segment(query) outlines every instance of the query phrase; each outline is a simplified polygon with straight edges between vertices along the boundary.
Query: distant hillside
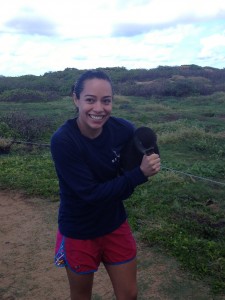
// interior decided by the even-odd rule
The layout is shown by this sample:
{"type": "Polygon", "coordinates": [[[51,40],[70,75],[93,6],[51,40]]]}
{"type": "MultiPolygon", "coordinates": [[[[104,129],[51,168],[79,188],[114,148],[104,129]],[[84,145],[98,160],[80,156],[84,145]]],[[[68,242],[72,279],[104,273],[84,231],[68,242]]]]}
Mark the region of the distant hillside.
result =
{"type": "MultiPolygon", "coordinates": [[[[166,66],[162,66],[152,69],[133,69],[129,70],[123,67],[105,68],[100,68],[110,75],[114,85],[114,90],[116,94],[129,96],[160,97],[169,96],[182,97],[192,95],[208,95],[220,91],[225,92],[225,69],[218,69],[210,67],[200,67],[196,65],[183,65],[174,67],[166,66]]],[[[63,71],[51,72],[46,73],[42,76],[26,75],[18,77],[0,77],[0,101],[6,101],[10,102],[17,101],[25,102],[32,101],[50,101],[60,97],[70,95],[72,86],[78,77],[84,70],[80,70],[73,68],[67,68],[63,71]]]]}

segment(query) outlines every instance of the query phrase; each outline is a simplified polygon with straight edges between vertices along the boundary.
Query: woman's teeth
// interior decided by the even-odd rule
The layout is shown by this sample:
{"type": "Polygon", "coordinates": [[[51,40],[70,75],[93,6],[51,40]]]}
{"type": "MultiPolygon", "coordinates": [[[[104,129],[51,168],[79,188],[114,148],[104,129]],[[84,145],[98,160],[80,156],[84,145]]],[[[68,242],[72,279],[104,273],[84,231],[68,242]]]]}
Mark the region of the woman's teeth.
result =
{"type": "Polygon", "coordinates": [[[92,119],[97,120],[101,120],[105,117],[104,116],[90,115],[89,115],[92,119]]]}

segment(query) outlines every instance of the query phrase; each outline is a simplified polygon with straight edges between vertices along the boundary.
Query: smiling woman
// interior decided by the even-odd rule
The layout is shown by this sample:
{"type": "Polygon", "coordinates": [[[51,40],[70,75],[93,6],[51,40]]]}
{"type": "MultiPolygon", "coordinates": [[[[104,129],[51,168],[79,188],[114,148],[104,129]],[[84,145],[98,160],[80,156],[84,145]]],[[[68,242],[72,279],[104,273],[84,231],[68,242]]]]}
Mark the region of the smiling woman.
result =
{"type": "Polygon", "coordinates": [[[102,261],[109,275],[117,299],[127,299],[131,300],[137,298],[136,266],[136,244],[128,223],[123,201],[130,197],[137,186],[147,182],[148,177],[155,175],[160,169],[160,159],[158,154],[153,154],[149,156],[144,155],[141,164],[125,172],[121,169],[120,154],[123,148],[134,135],[134,127],[129,121],[111,116],[113,97],[112,85],[109,77],[103,71],[87,71],[79,78],[74,87],[73,98],[78,110],[78,117],[69,120],[56,131],[51,140],[51,151],[59,181],[60,191],[60,204],[58,222],[58,230],[56,244],[55,264],[60,267],[66,267],[71,293],[71,299],[91,299],[94,274],[102,261]]]}

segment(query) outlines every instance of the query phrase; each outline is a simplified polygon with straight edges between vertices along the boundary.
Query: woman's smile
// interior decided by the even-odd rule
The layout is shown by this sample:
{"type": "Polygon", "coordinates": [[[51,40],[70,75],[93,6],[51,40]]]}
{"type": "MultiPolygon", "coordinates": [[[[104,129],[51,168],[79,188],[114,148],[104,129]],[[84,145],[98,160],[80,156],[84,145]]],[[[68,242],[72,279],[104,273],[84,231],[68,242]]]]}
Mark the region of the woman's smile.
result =
{"type": "Polygon", "coordinates": [[[94,120],[100,120],[104,119],[105,115],[97,115],[89,114],[89,117],[94,120]]]}

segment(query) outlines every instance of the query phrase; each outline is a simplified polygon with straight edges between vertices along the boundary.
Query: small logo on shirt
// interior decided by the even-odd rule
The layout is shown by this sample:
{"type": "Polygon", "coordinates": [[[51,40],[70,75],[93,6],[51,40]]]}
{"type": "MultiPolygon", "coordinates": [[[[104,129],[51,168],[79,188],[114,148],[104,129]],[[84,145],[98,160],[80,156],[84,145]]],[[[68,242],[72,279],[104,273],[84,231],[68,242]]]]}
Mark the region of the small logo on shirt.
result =
{"type": "Polygon", "coordinates": [[[114,155],[113,160],[112,158],[112,163],[115,163],[119,161],[120,156],[119,152],[118,154],[116,150],[112,150],[112,151],[114,155]]]}

